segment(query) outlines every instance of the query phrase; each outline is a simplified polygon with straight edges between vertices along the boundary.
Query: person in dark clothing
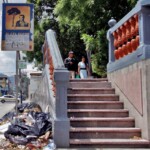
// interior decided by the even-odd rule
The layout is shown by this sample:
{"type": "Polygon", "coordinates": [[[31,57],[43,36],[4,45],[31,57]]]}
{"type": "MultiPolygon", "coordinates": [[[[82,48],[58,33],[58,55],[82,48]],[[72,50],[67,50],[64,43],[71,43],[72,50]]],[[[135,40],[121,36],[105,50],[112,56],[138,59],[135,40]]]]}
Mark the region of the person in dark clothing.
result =
{"type": "Polygon", "coordinates": [[[65,66],[70,72],[70,76],[73,80],[75,77],[75,73],[77,69],[77,63],[75,57],[74,59],[74,55],[73,51],[70,51],[68,55],[68,59],[67,57],[64,62],[65,66]]]}

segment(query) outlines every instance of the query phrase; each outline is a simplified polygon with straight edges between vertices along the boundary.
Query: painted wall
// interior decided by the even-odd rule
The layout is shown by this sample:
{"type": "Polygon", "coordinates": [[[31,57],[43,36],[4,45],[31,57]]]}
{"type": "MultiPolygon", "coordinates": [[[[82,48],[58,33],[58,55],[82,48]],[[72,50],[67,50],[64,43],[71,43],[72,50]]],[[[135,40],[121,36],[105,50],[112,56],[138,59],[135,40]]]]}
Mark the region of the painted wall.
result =
{"type": "Polygon", "coordinates": [[[31,74],[33,73],[29,74],[31,75],[30,79],[29,92],[29,97],[30,101],[33,97],[33,96],[37,89],[40,83],[42,78],[42,74],[40,73],[31,74]]]}
{"type": "Polygon", "coordinates": [[[124,102],[124,107],[128,109],[129,109],[130,116],[134,117],[135,119],[136,126],[142,129],[142,137],[150,140],[150,98],[149,100],[150,94],[150,59],[146,60],[144,60],[140,62],[134,64],[122,69],[109,73],[108,74],[108,78],[110,82],[111,80],[112,86],[116,89],[116,93],[120,96],[120,100],[124,102]]]}

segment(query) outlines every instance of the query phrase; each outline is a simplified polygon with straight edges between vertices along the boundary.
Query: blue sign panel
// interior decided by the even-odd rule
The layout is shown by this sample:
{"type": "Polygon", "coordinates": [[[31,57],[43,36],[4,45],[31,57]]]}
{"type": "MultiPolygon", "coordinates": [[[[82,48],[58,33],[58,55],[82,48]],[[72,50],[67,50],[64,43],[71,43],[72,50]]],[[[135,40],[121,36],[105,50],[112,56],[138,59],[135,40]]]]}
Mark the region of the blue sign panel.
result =
{"type": "Polygon", "coordinates": [[[33,35],[34,37],[34,6],[33,4],[19,3],[3,3],[2,20],[2,40],[1,49],[5,51],[14,51],[18,50],[22,51],[23,50],[28,51],[32,51],[34,46],[33,35]]]}

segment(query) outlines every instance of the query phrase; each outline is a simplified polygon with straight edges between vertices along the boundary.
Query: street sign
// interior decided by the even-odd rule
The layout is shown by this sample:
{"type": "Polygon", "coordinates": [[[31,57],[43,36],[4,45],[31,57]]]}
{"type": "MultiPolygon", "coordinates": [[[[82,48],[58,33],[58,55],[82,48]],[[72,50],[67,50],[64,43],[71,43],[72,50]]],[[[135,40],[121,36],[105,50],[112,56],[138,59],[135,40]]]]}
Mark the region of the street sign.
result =
{"type": "Polygon", "coordinates": [[[20,70],[21,69],[26,69],[27,68],[27,64],[26,61],[22,60],[19,60],[18,64],[19,63],[18,65],[20,70]]]}
{"type": "Polygon", "coordinates": [[[33,49],[34,44],[33,46],[34,24],[34,6],[33,4],[19,3],[3,3],[2,20],[2,40],[1,49],[5,51],[24,51],[22,50],[28,51],[32,51],[33,49]]]}

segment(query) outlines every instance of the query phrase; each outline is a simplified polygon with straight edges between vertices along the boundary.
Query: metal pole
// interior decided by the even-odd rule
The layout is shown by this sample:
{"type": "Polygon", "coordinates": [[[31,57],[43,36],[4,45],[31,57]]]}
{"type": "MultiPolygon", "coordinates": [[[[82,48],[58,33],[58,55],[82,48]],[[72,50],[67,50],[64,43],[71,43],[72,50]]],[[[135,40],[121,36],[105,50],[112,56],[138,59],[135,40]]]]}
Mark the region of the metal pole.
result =
{"type": "Polygon", "coordinates": [[[18,77],[19,73],[18,72],[18,67],[19,55],[19,51],[16,51],[16,107],[15,105],[16,109],[16,113],[18,116],[18,77]]]}
{"type": "Polygon", "coordinates": [[[19,69],[19,75],[20,81],[19,79],[20,83],[20,103],[22,104],[23,99],[22,92],[22,80],[21,69],[19,69]]]}
{"type": "MultiPolygon", "coordinates": [[[[20,87],[20,91],[18,91],[18,94],[20,92],[20,101],[22,105],[22,84],[21,79],[22,81],[21,69],[19,68],[18,67],[19,71],[19,81],[20,85],[19,83],[20,87]]],[[[19,60],[21,60],[20,51],[19,53],[19,60]]]]}

